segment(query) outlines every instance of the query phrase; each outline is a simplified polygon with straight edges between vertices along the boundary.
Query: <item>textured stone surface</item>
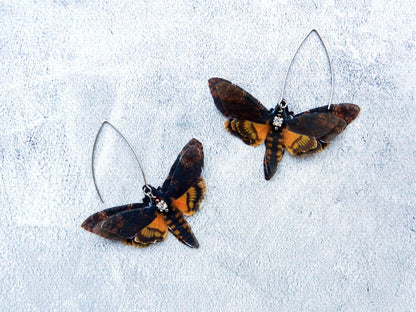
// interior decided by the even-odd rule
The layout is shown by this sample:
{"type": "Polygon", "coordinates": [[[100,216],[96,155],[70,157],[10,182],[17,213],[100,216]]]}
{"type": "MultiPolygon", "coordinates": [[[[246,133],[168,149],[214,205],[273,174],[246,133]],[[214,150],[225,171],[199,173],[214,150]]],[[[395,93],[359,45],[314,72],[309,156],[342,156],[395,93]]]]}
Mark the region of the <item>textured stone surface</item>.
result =
{"type": "MultiPolygon", "coordinates": [[[[5,1],[0,2],[0,267],[0,310],[5,311],[268,311],[411,311],[416,305],[416,242],[415,121],[416,41],[414,1],[368,1],[346,4],[328,1],[208,1],[200,3],[185,1],[5,1]],[[285,155],[274,178],[268,183],[263,177],[264,145],[253,149],[223,130],[224,119],[215,107],[206,81],[211,77],[222,77],[243,87],[269,108],[279,102],[284,76],[295,49],[312,28],[318,28],[329,50],[334,72],[334,103],[351,102],[361,106],[361,114],[323,153],[300,159],[285,155]],[[150,184],[161,185],[182,146],[194,136],[204,144],[207,197],[198,213],[188,219],[200,244],[198,251],[185,247],[171,235],[163,242],[143,250],[102,239],[80,228],[82,221],[97,210],[141,200],[143,180],[128,147],[108,128],[100,139],[96,159],[97,179],[105,204],[99,202],[91,179],[91,151],[96,132],[104,119],[109,120],[130,139],[143,163],[150,184]]],[[[327,104],[330,86],[328,61],[315,35],[306,40],[289,73],[285,96],[292,110],[298,112],[327,104]]]]}

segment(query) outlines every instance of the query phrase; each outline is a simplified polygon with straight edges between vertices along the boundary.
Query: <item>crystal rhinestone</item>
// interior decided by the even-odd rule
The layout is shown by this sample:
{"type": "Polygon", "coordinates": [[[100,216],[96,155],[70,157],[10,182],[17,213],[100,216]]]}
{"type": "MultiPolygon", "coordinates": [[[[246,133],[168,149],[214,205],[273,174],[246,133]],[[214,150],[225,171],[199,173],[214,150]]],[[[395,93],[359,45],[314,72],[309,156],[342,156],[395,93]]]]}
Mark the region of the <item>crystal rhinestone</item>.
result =
{"type": "Polygon", "coordinates": [[[156,206],[160,212],[168,212],[168,206],[165,201],[161,200],[156,203],[156,206]]]}
{"type": "Polygon", "coordinates": [[[283,122],[283,118],[278,116],[275,116],[273,120],[273,125],[275,126],[275,130],[279,130],[277,129],[282,126],[283,122]]]}

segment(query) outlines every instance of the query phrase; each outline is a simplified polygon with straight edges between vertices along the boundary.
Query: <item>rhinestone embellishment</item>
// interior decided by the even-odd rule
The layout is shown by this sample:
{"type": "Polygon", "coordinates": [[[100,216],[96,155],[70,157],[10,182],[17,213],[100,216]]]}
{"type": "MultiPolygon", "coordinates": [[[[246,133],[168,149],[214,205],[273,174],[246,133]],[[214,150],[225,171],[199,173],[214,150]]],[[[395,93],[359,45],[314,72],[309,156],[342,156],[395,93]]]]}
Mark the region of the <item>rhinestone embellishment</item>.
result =
{"type": "Polygon", "coordinates": [[[283,122],[284,119],[282,117],[276,116],[275,116],[273,120],[273,125],[275,126],[275,130],[277,130],[282,126],[283,122]]]}
{"type": "Polygon", "coordinates": [[[161,201],[156,202],[156,206],[159,211],[162,212],[168,212],[168,206],[164,200],[159,200],[161,201]]]}

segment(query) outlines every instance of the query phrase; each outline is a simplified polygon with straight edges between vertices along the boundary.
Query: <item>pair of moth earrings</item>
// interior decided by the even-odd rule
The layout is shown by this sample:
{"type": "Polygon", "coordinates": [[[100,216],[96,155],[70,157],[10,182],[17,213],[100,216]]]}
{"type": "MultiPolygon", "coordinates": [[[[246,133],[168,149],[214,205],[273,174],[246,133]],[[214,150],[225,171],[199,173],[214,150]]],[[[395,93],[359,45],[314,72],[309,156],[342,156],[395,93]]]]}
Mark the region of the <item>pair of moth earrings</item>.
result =
{"type": "MultiPolygon", "coordinates": [[[[245,143],[255,147],[265,142],[266,150],[263,163],[265,179],[270,180],[275,173],[285,150],[296,156],[320,152],[359,115],[360,108],[354,104],[331,104],[333,88],[332,66],[327,49],[319,33],[314,28],[305,38],[297,49],[287,70],[281,100],[274,109],[267,110],[257,99],[241,88],[224,79],[218,78],[208,79],[209,87],[217,109],[227,118],[223,126],[230,133],[238,137],[245,143]],[[331,74],[331,91],[328,105],[312,109],[296,115],[289,111],[287,103],[283,98],[287,75],[297,53],[304,42],[312,33],[316,33],[326,52],[329,62],[331,74]]],[[[184,216],[189,216],[198,211],[206,191],[205,182],[201,175],[204,162],[203,145],[196,139],[192,139],[184,147],[171,168],[167,178],[161,187],[155,188],[148,184],[138,158],[130,144],[126,141],[133,152],[142,172],[145,184],[143,188],[145,196],[142,203],[137,203],[106,209],[90,216],[82,224],[83,228],[107,239],[118,240],[128,245],[143,247],[165,239],[169,230],[180,241],[189,247],[198,248],[199,244],[184,216]]],[[[125,139],[123,135],[108,122],[104,122],[98,132],[97,138],[104,124],[108,124],[125,139]]],[[[96,187],[94,169],[92,165],[94,183],[96,187]]],[[[93,149],[93,160],[97,137],[93,149]]]]}

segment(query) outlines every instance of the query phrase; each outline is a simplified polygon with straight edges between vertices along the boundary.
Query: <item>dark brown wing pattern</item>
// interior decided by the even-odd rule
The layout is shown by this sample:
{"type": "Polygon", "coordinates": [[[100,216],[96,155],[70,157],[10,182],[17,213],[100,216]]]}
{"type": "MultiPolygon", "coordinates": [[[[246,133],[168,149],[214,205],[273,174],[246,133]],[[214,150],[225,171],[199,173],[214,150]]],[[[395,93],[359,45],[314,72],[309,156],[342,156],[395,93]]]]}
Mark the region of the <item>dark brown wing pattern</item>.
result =
{"type": "Polygon", "coordinates": [[[346,126],[356,118],[360,111],[359,106],[352,104],[332,104],[329,109],[325,106],[313,109],[294,116],[294,118],[286,120],[286,125],[283,130],[284,145],[292,155],[301,155],[319,152],[326,148],[333,139],[346,128],[346,126]]]}
{"type": "Polygon", "coordinates": [[[208,82],[213,99],[216,106],[224,116],[242,120],[246,120],[258,123],[267,123],[272,117],[270,112],[256,99],[249,93],[238,86],[226,80],[219,78],[211,78],[208,82]]]}
{"type": "Polygon", "coordinates": [[[264,141],[271,130],[270,121],[272,117],[271,113],[256,99],[250,94],[238,86],[226,80],[219,78],[211,78],[209,81],[210,90],[216,106],[225,117],[230,117],[225,121],[224,126],[227,131],[233,135],[238,137],[245,143],[252,146],[257,146],[264,142],[264,141]]]}
{"type": "Polygon", "coordinates": [[[162,190],[166,192],[171,198],[178,199],[193,186],[198,183],[198,182],[201,177],[202,170],[204,163],[204,157],[202,144],[196,139],[192,139],[182,150],[171,169],[167,179],[163,185],[162,190]]]}
{"type": "Polygon", "coordinates": [[[164,215],[160,213],[155,208],[150,211],[140,210],[133,210],[121,212],[112,216],[103,222],[102,229],[106,231],[114,234],[123,238],[124,243],[138,247],[145,247],[151,244],[164,240],[167,235],[167,227],[165,217],[164,215]]]}
{"type": "Polygon", "coordinates": [[[104,210],[92,215],[83,222],[82,227],[87,230],[105,238],[113,240],[118,240],[122,241],[126,244],[138,247],[144,247],[156,242],[161,241],[167,236],[167,226],[163,215],[157,212],[156,207],[149,202],[140,204],[132,204],[111,208],[104,210]]]}

